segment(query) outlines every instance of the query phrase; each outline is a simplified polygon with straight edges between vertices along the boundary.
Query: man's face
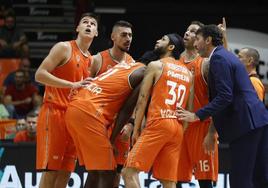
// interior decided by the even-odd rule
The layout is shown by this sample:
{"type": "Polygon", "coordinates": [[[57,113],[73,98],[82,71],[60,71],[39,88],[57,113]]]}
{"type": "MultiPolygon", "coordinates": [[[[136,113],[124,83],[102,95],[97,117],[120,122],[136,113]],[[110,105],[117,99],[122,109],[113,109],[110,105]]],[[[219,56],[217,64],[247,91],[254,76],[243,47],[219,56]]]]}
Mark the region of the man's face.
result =
{"type": "Polygon", "coordinates": [[[194,46],[194,42],[196,39],[196,31],[200,28],[199,26],[195,24],[191,24],[187,29],[184,35],[183,41],[184,41],[185,48],[193,48],[194,46]]]}
{"type": "Polygon", "coordinates": [[[162,55],[166,53],[169,45],[170,40],[169,39],[167,35],[164,35],[161,39],[157,40],[156,44],[155,45],[154,51],[156,52],[160,55],[162,55]]]}
{"type": "Polygon", "coordinates": [[[37,116],[35,117],[27,117],[26,119],[26,123],[28,132],[33,133],[37,132],[36,131],[37,120],[37,116]]]}
{"type": "Polygon", "coordinates": [[[79,25],[78,25],[76,30],[78,33],[80,35],[84,37],[93,38],[98,35],[97,27],[98,28],[97,22],[94,18],[87,16],[85,17],[84,17],[80,20],[79,25]]]}
{"type": "Polygon", "coordinates": [[[26,122],[25,119],[18,119],[16,125],[17,132],[18,131],[24,130],[26,126],[26,122]]]}
{"type": "Polygon", "coordinates": [[[111,38],[113,42],[115,47],[119,48],[120,50],[124,52],[128,52],[129,51],[132,40],[132,29],[128,27],[122,27],[118,26],[120,27],[116,27],[112,33],[111,38]]]}
{"type": "Polygon", "coordinates": [[[203,57],[208,57],[209,53],[208,55],[208,45],[207,47],[208,43],[207,45],[206,40],[202,35],[203,34],[198,34],[197,33],[196,38],[194,42],[194,46],[197,50],[200,56],[203,57]]]}
{"type": "Polygon", "coordinates": [[[15,19],[13,17],[9,16],[7,18],[6,16],[5,22],[5,26],[9,29],[13,29],[15,26],[15,19]]]}
{"type": "Polygon", "coordinates": [[[25,76],[23,72],[16,72],[15,75],[15,83],[16,85],[20,85],[24,84],[25,80],[25,76]]]}
{"type": "Polygon", "coordinates": [[[240,60],[246,67],[250,65],[250,58],[247,54],[248,49],[247,51],[247,49],[241,49],[238,54],[238,57],[240,60]]]}

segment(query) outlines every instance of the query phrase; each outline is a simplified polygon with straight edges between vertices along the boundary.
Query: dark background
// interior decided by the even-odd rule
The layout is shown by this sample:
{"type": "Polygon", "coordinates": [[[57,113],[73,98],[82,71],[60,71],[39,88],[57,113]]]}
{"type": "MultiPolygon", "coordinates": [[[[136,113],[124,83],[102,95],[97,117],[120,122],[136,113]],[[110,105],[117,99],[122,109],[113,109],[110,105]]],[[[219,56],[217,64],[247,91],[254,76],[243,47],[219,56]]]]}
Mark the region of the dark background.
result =
{"type": "Polygon", "coordinates": [[[183,35],[191,21],[196,20],[203,22],[205,24],[216,24],[221,23],[222,17],[226,17],[227,27],[248,29],[266,33],[268,33],[268,27],[266,23],[268,16],[268,1],[261,0],[249,2],[241,1],[243,0],[225,1],[205,0],[201,1],[193,0],[189,1],[183,0],[178,1],[170,0],[160,0],[131,1],[127,0],[123,1],[115,0],[112,1],[97,0],[89,2],[89,10],[98,10],[98,8],[118,8],[126,10],[124,14],[106,13],[100,13],[101,17],[101,36],[93,43],[93,51],[98,51],[97,42],[102,37],[109,39],[112,25],[119,20],[127,20],[133,24],[133,40],[130,52],[135,58],[139,57],[145,51],[153,48],[155,41],[163,35],[168,33],[175,32],[183,35]],[[104,29],[106,33],[102,33],[104,29]]]}

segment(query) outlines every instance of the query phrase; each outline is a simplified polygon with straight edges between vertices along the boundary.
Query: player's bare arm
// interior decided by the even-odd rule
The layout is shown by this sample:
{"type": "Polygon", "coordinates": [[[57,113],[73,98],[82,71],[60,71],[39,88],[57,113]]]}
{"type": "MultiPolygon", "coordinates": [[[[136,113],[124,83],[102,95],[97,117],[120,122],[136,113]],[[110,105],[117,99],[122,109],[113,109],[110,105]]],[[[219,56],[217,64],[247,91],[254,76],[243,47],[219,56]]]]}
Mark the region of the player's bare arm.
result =
{"type": "MultiPolygon", "coordinates": [[[[190,75],[191,75],[190,79],[191,85],[190,89],[190,93],[187,103],[187,107],[185,108],[189,111],[193,111],[194,105],[194,93],[195,95],[194,90],[194,77],[193,73],[189,71],[190,75]]],[[[183,122],[183,126],[184,130],[186,130],[188,126],[188,122],[184,121],[183,122]]]]}
{"type": "Polygon", "coordinates": [[[132,93],[124,103],[124,104],[120,110],[116,119],[114,128],[110,139],[112,144],[114,143],[116,137],[123,127],[127,122],[132,114],[136,104],[139,93],[141,82],[144,76],[145,66],[134,71],[129,77],[129,81],[130,85],[133,89],[132,93]]]}
{"type": "Polygon", "coordinates": [[[225,17],[222,18],[222,23],[218,24],[219,29],[222,31],[223,37],[223,44],[224,48],[228,49],[227,34],[227,30],[225,17]]]}
{"type": "Polygon", "coordinates": [[[90,69],[91,77],[94,77],[92,78],[96,77],[96,76],[98,73],[102,65],[102,58],[100,53],[97,54],[93,56],[92,57],[92,63],[90,69]]]}
{"type": "Polygon", "coordinates": [[[208,80],[209,68],[209,60],[206,58],[204,58],[201,66],[201,73],[204,80],[207,85],[209,84],[207,84],[208,80]]]}
{"type": "Polygon", "coordinates": [[[159,61],[154,61],[149,64],[146,70],[144,78],[142,82],[142,83],[138,99],[135,112],[135,117],[133,134],[132,139],[132,143],[134,144],[140,133],[141,129],[142,120],[143,120],[145,112],[149,97],[150,97],[152,88],[156,80],[158,80],[159,76],[160,74],[161,76],[162,68],[162,63],[159,61]]]}
{"type": "Polygon", "coordinates": [[[71,45],[66,42],[59,42],[51,49],[48,55],[43,61],[37,70],[35,77],[36,81],[37,81],[45,85],[54,87],[63,88],[74,88],[81,87],[82,82],[72,82],[58,78],[51,74],[52,71],[57,67],[63,65],[68,61],[71,56],[71,45]]]}

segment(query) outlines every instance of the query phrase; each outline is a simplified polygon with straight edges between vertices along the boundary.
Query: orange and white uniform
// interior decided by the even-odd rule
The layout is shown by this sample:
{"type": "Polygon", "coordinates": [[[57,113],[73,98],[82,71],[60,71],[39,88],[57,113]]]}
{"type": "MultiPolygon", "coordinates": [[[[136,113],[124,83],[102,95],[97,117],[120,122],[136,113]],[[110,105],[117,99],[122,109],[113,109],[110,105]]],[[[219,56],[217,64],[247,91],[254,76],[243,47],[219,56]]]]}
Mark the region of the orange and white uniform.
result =
{"type": "Polygon", "coordinates": [[[178,106],[185,108],[189,96],[191,83],[191,75],[189,71],[185,66],[174,59],[169,57],[160,60],[163,64],[162,74],[153,87],[151,95],[151,100],[149,106],[146,125],[137,141],[127,157],[126,167],[135,168],[141,171],[148,172],[152,166],[153,172],[153,176],[158,179],[162,180],[177,181],[177,169],[179,153],[183,135],[183,130],[182,123],[177,118],[175,114],[176,108],[178,106]]]}
{"type": "MultiPolygon", "coordinates": [[[[36,168],[39,170],[45,169],[54,170],[62,170],[73,171],[75,167],[76,154],[75,147],[71,138],[67,131],[65,122],[63,118],[67,108],[69,102],[70,88],[59,88],[47,86],[46,85],[43,103],[42,107],[39,114],[37,126],[37,155],[36,168]]],[[[79,49],[75,41],[69,41],[72,49],[72,53],[70,59],[63,65],[56,67],[51,73],[55,76],[59,78],[73,82],[81,81],[82,80],[89,76],[88,67],[90,66],[91,56],[87,57],[82,54],[79,49]]]]}
{"type": "MultiPolygon", "coordinates": [[[[204,149],[202,145],[210,124],[210,120],[209,119],[202,122],[198,121],[199,122],[190,123],[187,129],[185,130],[181,149],[179,165],[178,166],[178,181],[186,182],[190,182],[194,173],[195,178],[199,180],[211,180],[216,181],[218,176],[218,148],[215,149],[214,154],[209,155],[204,153],[204,149]]],[[[192,62],[186,63],[183,57],[179,60],[186,65],[189,70],[193,72],[194,76],[194,112],[206,105],[208,102],[208,88],[202,74],[202,66],[203,58],[198,55],[192,62]]]]}
{"type": "MultiPolygon", "coordinates": [[[[121,139],[121,135],[119,134],[116,139],[115,142],[115,146],[117,150],[117,154],[115,157],[116,163],[122,165],[125,163],[130,145],[130,140],[126,141],[124,141],[121,139]]],[[[107,50],[102,51],[100,54],[102,58],[102,62],[101,66],[96,75],[97,76],[105,72],[111,68],[118,64],[112,57],[108,48],[107,50]]],[[[125,61],[127,64],[134,62],[134,59],[128,54],[126,54],[125,61]]],[[[112,131],[113,126],[110,126],[109,129],[111,135],[112,131]]]]}
{"type": "Polygon", "coordinates": [[[78,154],[79,163],[85,166],[87,170],[113,170],[116,165],[114,160],[113,151],[108,135],[108,128],[113,123],[115,118],[125,101],[132,91],[132,89],[129,83],[129,77],[133,71],[144,66],[143,64],[139,63],[124,64],[120,63],[94,79],[92,83],[83,88],[80,89],[78,93],[70,103],[65,116],[67,127],[74,141],[78,154]]]}

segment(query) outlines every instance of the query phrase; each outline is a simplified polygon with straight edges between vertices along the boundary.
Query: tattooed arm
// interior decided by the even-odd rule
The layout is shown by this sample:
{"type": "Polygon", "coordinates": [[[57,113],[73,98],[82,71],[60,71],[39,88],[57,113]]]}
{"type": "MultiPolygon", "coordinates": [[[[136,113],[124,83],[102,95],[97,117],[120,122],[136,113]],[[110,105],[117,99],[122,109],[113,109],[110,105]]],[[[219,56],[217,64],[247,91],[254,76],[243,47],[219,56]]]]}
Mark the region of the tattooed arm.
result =
{"type": "Polygon", "coordinates": [[[152,61],[148,66],[145,73],[144,79],[143,79],[139,95],[135,111],[135,117],[133,134],[132,139],[132,143],[134,144],[139,136],[141,131],[141,127],[143,118],[145,114],[146,107],[150,97],[151,91],[156,80],[160,77],[162,70],[162,63],[159,61],[152,61]]]}

